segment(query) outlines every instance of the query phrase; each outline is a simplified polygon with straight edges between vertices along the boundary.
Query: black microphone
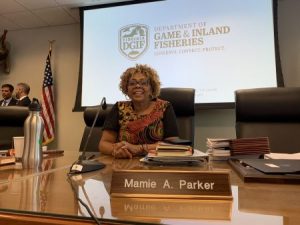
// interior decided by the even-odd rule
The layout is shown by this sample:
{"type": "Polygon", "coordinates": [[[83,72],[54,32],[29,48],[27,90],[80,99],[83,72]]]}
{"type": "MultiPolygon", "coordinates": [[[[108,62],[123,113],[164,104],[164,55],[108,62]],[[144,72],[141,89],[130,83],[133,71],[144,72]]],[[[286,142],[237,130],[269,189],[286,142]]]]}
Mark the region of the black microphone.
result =
{"type": "Polygon", "coordinates": [[[81,156],[79,156],[79,158],[71,167],[70,172],[71,174],[80,173],[89,172],[101,169],[105,167],[105,164],[104,164],[100,162],[87,160],[85,155],[86,155],[87,146],[89,142],[91,135],[97,120],[100,112],[100,110],[106,110],[107,106],[105,97],[103,97],[100,104],[96,114],[92,125],[85,143],[81,156]]]}
{"type": "MultiPolygon", "coordinates": [[[[101,101],[100,105],[102,109],[102,110],[106,110],[107,108],[106,98],[104,96],[101,101]]],[[[98,117],[98,116],[97,115],[97,117],[98,117]]]]}

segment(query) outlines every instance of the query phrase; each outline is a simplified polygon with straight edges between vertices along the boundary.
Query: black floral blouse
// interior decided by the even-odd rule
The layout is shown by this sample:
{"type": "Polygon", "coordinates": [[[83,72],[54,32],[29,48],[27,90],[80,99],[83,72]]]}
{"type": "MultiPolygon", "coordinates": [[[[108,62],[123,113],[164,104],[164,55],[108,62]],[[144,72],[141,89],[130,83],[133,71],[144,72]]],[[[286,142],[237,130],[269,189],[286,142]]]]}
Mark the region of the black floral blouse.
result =
{"type": "Polygon", "coordinates": [[[118,141],[126,141],[133,144],[152,143],[163,140],[168,137],[178,136],[178,131],[177,127],[175,114],[172,105],[167,101],[159,99],[154,99],[155,105],[153,109],[149,114],[143,115],[137,115],[133,109],[133,105],[131,101],[122,101],[118,102],[114,105],[105,122],[103,130],[112,130],[118,132],[118,141]]]}

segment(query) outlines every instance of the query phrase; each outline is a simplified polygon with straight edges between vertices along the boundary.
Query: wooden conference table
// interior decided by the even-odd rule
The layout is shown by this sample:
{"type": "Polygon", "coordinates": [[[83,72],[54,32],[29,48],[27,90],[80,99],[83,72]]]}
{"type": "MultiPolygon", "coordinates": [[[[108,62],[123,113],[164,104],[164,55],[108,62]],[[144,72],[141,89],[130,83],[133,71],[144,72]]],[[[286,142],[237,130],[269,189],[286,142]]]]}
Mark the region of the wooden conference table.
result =
{"type": "Polygon", "coordinates": [[[78,202],[77,197],[81,198],[89,207],[93,213],[104,224],[215,224],[230,224],[293,225],[300,224],[300,185],[245,183],[241,180],[234,171],[230,171],[233,196],[233,200],[200,200],[170,199],[114,198],[110,197],[110,187],[112,171],[120,169],[159,170],[169,169],[174,170],[199,170],[203,169],[218,170],[232,170],[225,162],[214,162],[202,167],[149,166],[142,163],[137,159],[127,160],[116,160],[108,156],[101,156],[96,159],[106,164],[104,169],[75,176],[72,182],[75,187],[73,190],[67,178],[67,174],[71,165],[78,157],[79,153],[66,151],[63,156],[55,156],[44,159],[43,164],[43,171],[38,172],[22,169],[20,164],[0,166],[0,224],[95,224],[83,206],[78,202]]]}

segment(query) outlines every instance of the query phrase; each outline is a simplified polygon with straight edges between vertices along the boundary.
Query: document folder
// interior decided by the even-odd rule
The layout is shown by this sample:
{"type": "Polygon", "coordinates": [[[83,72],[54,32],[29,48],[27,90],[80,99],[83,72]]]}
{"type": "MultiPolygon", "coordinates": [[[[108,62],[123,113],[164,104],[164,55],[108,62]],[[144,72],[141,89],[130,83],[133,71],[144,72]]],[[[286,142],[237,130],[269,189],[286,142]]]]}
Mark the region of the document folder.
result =
{"type": "Polygon", "coordinates": [[[256,169],[264,173],[269,174],[286,174],[299,173],[300,176],[300,160],[277,159],[242,159],[241,162],[256,169]]]}
{"type": "MultiPolygon", "coordinates": [[[[298,172],[294,173],[299,169],[286,170],[285,168],[286,172],[284,173],[278,173],[278,170],[274,173],[265,173],[249,165],[250,163],[251,162],[261,160],[263,159],[243,159],[239,158],[241,159],[229,159],[229,161],[228,162],[244,182],[270,183],[285,184],[300,184],[300,175],[298,172]],[[293,171],[293,173],[289,172],[286,171],[293,171]]],[[[293,160],[292,164],[299,164],[299,160],[293,160]]],[[[263,163],[263,160],[258,162],[263,163]]],[[[257,166],[257,163],[254,165],[257,166]]]]}

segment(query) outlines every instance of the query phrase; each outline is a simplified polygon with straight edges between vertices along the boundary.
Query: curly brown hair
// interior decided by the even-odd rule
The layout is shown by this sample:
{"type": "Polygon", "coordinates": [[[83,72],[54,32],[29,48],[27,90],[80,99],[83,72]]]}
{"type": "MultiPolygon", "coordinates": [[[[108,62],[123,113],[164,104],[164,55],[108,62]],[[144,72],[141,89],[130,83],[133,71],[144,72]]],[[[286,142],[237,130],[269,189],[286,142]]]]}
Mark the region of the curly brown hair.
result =
{"type": "Polygon", "coordinates": [[[147,65],[137,64],[135,65],[137,66],[129,68],[124,72],[123,73],[120,78],[121,80],[119,86],[120,90],[124,93],[122,94],[128,95],[128,83],[130,79],[133,75],[137,73],[141,73],[146,76],[146,77],[149,81],[150,86],[152,91],[152,97],[155,98],[159,96],[160,92],[160,87],[161,83],[159,79],[159,77],[156,70],[147,65]]]}

